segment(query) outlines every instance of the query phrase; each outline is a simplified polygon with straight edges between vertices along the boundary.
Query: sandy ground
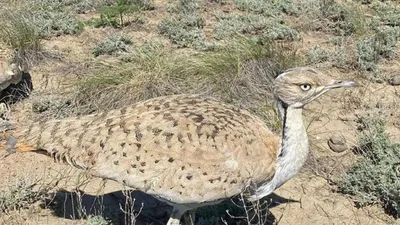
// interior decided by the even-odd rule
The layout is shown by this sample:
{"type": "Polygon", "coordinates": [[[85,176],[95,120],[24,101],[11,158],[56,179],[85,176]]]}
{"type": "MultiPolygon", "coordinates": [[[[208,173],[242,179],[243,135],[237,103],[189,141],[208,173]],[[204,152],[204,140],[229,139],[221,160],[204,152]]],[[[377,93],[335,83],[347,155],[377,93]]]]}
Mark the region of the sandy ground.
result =
{"type": "MultiPolygon", "coordinates": [[[[377,105],[387,113],[388,131],[393,140],[400,141],[400,125],[397,120],[400,116],[400,86],[391,86],[361,81],[363,86],[359,89],[349,90],[344,92],[336,91],[307,106],[305,113],[311,144],[311,152],[309,161],[303,172],[291,180],[275,192],[279,197],[294,201],[289,203],[282,203],[272,208],[271,211],[279,225],[305,224],[326,225],[367,225],[394,224],[394,219],[388,216],[378,207],[357,208],[351,198],[335,192],[335,187],[329,184],[329,179],[335,179],[356,160],[356,156],[349,150],[343,153],[336,153],[330,150],[326,141],[334,134],[341,134],[345,137],[350,148],[357,144],[356,115],[362,113],[359,109],[366,106],[375,109],[377,105]]],[[[7,155],[4,151],[0,153],[0,189],[4,190],[9,185],[19,178],[38,178],[41,184],[46,183],[54,184],[51,193],[57,193],[57,202],[49,205],[33,204],[31,208],[26,209],[7,215],[0,215],[0,224],[48,224],[86,224],[75,210],[79,207],[71,196],[78,190],[83,192],[83,208],[87,209],[89,215],[99,210],[92,206],[96,198],[100,195],[104,205],[119,210],[119,205],[124,203],[123,186],[112,182],[90,177],[82,172],[64,165],[57,164],[45,156],[31,153],[7,155]]],[[[63,81],[73,76],[79,75],[80,69],[75,62],[90,62],[91,50],[97,41],[114,30],[111,29],[87,29],[79,36],[63,36],[42,42],[46,49],[62,52],[65,56],[64,60],[51,60],[36,66],[30,71],[35,88],[35,92],[52,92],[60,88],[64,88],[63,81]]],[[[146,224],[148,217],[152,218],[155,224],[162,224],[170,211],[170,207],[140,193],[135,193],[136,206],[141,206],[140,202],[145,202],[144,215],[136,224],[146,224]]],[[[34,118],[32,114],[32,102],[29,98],[13,106],[11,113],[11,119],[18,123],[27,123],[34,118]]],[[[159,7],[157,12],[151,12],[150,27],[137,31],[130,32],[139,42],[156,35],[151,31],[158,23],[162,15],[167,13],[165,7],[159,7]]],[[[323,43],[327,38],[323,34],[315,33],[303,34],[303,48],[323,43]]],[[[332,76],[343,79],[352,79],[359,80],[355,74],[348,74],[331,69],[332,76]]],[[[387,65],[388,73],[396,71],[399,66],[387,65]]],[[[0,60],[5,61],[7,53],[0,52],[0,60]]],[[[88,18],[94,15],[84,15],[88,18]]]]}

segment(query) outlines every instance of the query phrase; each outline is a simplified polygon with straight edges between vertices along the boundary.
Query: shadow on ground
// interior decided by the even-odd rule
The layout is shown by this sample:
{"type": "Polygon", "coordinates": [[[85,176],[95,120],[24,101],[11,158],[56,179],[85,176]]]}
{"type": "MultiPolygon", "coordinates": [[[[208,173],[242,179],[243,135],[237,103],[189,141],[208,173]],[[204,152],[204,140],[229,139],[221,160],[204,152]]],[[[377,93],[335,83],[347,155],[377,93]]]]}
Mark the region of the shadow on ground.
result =
{"type": "MultiPolygon", "coordinates": [[[[169,205],[139,191],[119,191],[97,196],[84,193],[80,191],[73,192],[65,191],[60,191],[55,194],[53,198],[48,200],[47,207],[51,209],[55,216],[73,220],[86,219],[89,217],[100,215],[113,224],[119,224],[123,225],[132,224],[140,225],[149,224],[166,224],[172,209],[169,205]],[[133,218],[136,223],[131,223],[133,218]]],[[[247,224],[247,217],[252,218],[252,224],[262,224],[271,225],[276,223],[276,218],[267,209],[281,204],[293,202],[294,201],[286,199],[272,193],[266,200],[261,201],[256,205],[246,202],[245,208],[243,202],[240,198],[235,198],[227,200],[217,205],[207,206],[198,208],[196,212],[196,225],[243,224],[247,224]]]]}
{"type": "Polygon", "coordinates": [[[32,91],[33,89],[32,78],[30,74],[31,73],[26,72],[22,72],[21,81],[15,84],[11,83],[8,87],[3,90],[0,91],[0,103],[13,104],[14,104],[28,97],[32,91]]]}

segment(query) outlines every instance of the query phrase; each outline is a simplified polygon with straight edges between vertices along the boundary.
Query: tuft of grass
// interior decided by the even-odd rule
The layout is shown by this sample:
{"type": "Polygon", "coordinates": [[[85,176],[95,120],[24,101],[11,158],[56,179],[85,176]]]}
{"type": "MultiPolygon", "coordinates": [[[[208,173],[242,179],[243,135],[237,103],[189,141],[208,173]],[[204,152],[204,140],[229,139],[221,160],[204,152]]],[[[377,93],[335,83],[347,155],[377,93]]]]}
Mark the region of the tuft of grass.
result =
{"type": "Polygon", "coordinates": [[[133,41],[129,37],[122,35],[111,35],[113,36],[106,37],[103,41],[96,45],[92,52],[95,57],[99,56],[100,55],[106,55],[104,54],[110,55],[119,56],[122,54],[129,52],[132,44],[133,44],[133,41]]]}
{"type": "Polygon", "coordinates": [[[303,0],[296,1],[296,5],[302,13],[298,16],[305,22],[301,25],[303,28],[325,32],[340,36],[348,36],[355,35],[359,37],[365,34],[368,30],[370,21],[368,17],[367,18],[360,4],[347,2],[345,4],[334,0],[321,0],[316,2],[303,0]]]}
{"type": "Polygon", "coordinates": [[[369,115],[360,118],[360,128],[362,131],[359,141],[360,144],[359,151],[362,157],[345,175],[339,186],[341,192],[357,196],[357,203],[362,206],[370,204],[381,204],[384,209],[396,218],[400,218],[400,173],[399,169],[400,155],[400,143],[395,143],[390,140],[386,131],[384,119],[376,115],[369,115]]]}
{"type": "Polygon", "coordinates": [[[0,24],[0,42],[4,43],[9,47],[18,52],[18,56],[19,55],[27,60],[33,56],[35,58],[42,48],[37,29],[31,22],[32,20],[32,14],[24,13],[20,11],[12,11],[8,9],[0,9],[0,20],[2,21],[0,24]]]}
{"type": "Polygon", "coordinates": [[[213,37],[218,40],[228,39],[240,34],[252,35],[259,36],[271,40],[300,40],[300,34],[296,30],[285,25],[283,20],[274,18],[269,18],[262,15],[256,14],[230,14],[224,13],[216,15],[218,22],[214,26],[213,37]]]}
{"type": "Polygon", "coordinates": [[[214,51],[194,54],[176,55],[169,49],[158,43],[148,42],[140,46],[136,46],[130,56],[125,58],[126,64],[120,64],[82,79],[78,81],[74,98],[74,107],[83,114],[116,108],[142,100],[163,95],[189,93],[209,95],[251,110],[267,120],[274,128],[279,129],[279,123],[274,108],[272,94],[272,79],[283,70],[298,65],[300,60],[294,48],[272,42],[262,43],[244,37],[233,40],[229,43],[214,51]]]}

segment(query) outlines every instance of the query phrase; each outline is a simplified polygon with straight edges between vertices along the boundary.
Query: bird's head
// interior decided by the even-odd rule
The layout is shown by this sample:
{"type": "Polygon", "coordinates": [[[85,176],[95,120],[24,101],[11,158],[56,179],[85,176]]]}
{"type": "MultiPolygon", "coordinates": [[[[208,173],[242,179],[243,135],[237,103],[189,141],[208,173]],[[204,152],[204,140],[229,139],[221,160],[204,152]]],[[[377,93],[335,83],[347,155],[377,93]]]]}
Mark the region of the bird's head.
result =
{"type": "Polygon", "coordinates": [[[278,76],[275,80],[274,89],[274,93],[276,97],[285,104],[296,108],[300,108],[307,104],[328,91],[332,89],[344,87],[356,87],[360,85],[355,82],[351,81],[347,81],[335,80],[323,73],[314,69],[306,67],[300,67],[288,70],[278,76]]]}

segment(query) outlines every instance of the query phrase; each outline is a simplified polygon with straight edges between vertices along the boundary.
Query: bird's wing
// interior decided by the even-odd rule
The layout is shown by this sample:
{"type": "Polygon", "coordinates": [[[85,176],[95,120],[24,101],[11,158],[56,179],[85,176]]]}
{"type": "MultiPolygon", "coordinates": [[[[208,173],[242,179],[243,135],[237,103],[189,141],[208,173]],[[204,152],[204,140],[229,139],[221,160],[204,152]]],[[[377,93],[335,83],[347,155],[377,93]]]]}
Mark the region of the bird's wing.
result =
{"type": "Polygon", "coordinates": [[[65,120],[51,121],[31,126],[19,140],[46,151],[57,160],[62,160],[77,167],[90,170],[96,176],[111,179],[164,199],[177,203],[209,202],[228,197],[239,193],[252,182],[258,183],[271,178],[274,174],[279,142],[278,137],[266,128],[261,121],[246,111],[222,103],[209,98],[202,98],[198,96],[177,95],[156,98],[141,102],[134,105],[104,113],[65,120]]]}

